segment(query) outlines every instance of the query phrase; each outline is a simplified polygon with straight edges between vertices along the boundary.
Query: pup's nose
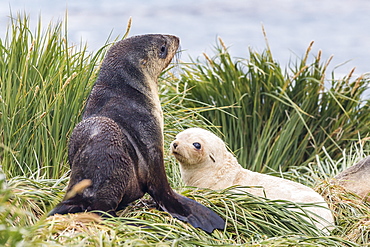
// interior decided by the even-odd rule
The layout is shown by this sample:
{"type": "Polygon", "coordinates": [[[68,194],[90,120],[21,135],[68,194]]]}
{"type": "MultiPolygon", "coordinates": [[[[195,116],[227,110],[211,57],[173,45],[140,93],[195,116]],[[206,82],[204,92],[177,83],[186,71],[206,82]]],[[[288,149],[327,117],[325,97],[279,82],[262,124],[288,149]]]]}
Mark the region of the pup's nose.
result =
{"type": "Polygon", "coordinates": [[[178,145],[177,142],[174,142],[173,144],[173,148],[176,149],[178,145]]]}

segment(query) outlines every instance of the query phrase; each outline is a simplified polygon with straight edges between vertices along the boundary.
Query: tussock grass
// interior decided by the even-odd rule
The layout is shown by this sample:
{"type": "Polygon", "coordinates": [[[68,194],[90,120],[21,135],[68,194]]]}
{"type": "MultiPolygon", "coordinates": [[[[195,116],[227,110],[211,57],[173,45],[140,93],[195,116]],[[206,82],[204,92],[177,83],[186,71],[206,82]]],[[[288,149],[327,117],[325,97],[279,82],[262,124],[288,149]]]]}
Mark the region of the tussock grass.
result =
{"type": "Polygon", "coordinates": [[[7,181],[8,186],[12,188],[13,196],[9,199],[9,203],[16,205],[22,210],[28,212],[33,212],[27,219],[27,224],[35,224],[45,213],[49,211],[50,207],[55,205],[61,201],[65,193],[63,190],[66,186],[68,181],[66,174],[59,179],[44,179],[30,178],[22,176],[18,176],[10,178],[7,181]]]}
{"type": "Polygon", "coordinates": [[[40,23],[34,33],[29,28],[28,18],[20,16],[12,18],[4,40],[0,40],[0,126],[3,126],[0,130],[0,161],[4,171],[8,175],[29,175],[38,172],[49,178],[58,177],[69,169],[64,165],[66,160],[66,143],[71,131],[78,121],[85,100],[96,77],[98,63],[100,62],[105,51],[105,47],[93,54],[89,54],[83,44],[79,47],[68,44],[66,29],[66,24],[58,23],[54,25],[50,24],[44,31],[40,23]]]}
{"type": "Polygon", "coordinates": [[[19,204],[11,204],[9,201],[13,195],[12,190],[7,187],[5,176],[0,168],[1,173],[0,174],[0,246],[14,246],[24,240],[25,236],[29,234],[29,231],[27,225],[27,217],[33,217],[32,211],[26,211],[18,208],[19,204]]]}
{"type": "MultiPolygon", "coordinates": [[[[56,216],[48,217],[38,215],[39,220],[33,223],[25,222],[24,214],[35,214],[32,210],[22,207],[25,201],[12,200],[15,209],[23,213],[16,214],[14,210],[11,214],[19,220],[11,218],[18,226],[22,226],[25,230],[21,240],[31,244],[43,244],[47,246],[85,246],[158,245],[169,246],[173,244],[181,246],[226,246],[230,245],[280,246],[287,246],[291,244],[299,246],[314,246],[315,242],[319,246],[359,246],[367,242],[368,226],[366,219],[369,213],[369,205],[354,201],[352,195],[336,191],[330,191],[331,198],[338,197],[342,198],[335,203],[333,198],[330,204],[334,211],[339,226],[333,229],[332,233],[329,237],[303,218],[305,214],[304,207],[313,205],[300,205],[285,201],[273,201],[236,191],[237,188],[218,192],[207,190],[195,190],[191,188],[176,188],[184,195],[194,199],[211,208],[227,220],[227,228],[223,231],[216,230],[211,235],[171,217],[168,213],[158,210],[147,196],[131,205],[120,213],[120,217],[102,220],[89,214],[83,214],[56,216]],[[298,212],[293,212],[287,209],[300,208],[304,211],[298,212]],[[348,203],[349,199],[353,203],[348,203]]],[[[15,198],[24,193],[16,187],[19,183],[13,181],[12,185],[7,187],[7,191],[15,198]]],[[[39,189],[41,196],[46,191],[50,191],[53,185],[44,183],[39,189]]],[[[52,189],[61,191],[65,187],[60,184],[52,189]]],[[[40,196],[42,203],[46,203],[49,197],[40,196]]],[[[24,178],[16,178],[20,183],[24,183],[24,178]]],[[[2,201],[1,207],[10,202],[2,201]]],[[[29,181],[31,189],[34,182],[29,181]]]]}
{"type": "Polygon", "coordinates": [[[181,75],[181,85],[184,91],[188,92],[188,101],[184,102],[184,106],[195,107],[218,107],[233,106],[226,109],[205,111],[201,113],[209,122],[218,127],[224,135],[224,139],[237,156],[240,164],[254,171],[267,172],[271,169],[275,171],[286,171],[292,166],[299,166],[314,161],[316,154],[323,155],[323,147],[334,158],[339,158],[344,150],[360,137],[367,138],[370,128],[369,101],[364,97],[364,93],[369,83],[369,78],[363,75],[358,78],[352,78],[352,70],[344,79],[327,79],[326,74],[326,69],[330,61],[322,62],[321,52],[313,57],[313,61],[309,62],[313,42],[309,46],[305,55],[294,64],[290,63],[285,71],[274,59],[269,48],[261,54],[249,49],[249,59],[233,59],[229,53],[224,43],[220,40],[215,56],[211,58],[205,54],[206,62],[201,62],[199,58],[194,64],[187,65],[181,75]]]}
{"type": "MultiPolygon", "coordinates": [[[[256,149],[247,152],[255,170],[274,168],[277,175],[298,181],[312,187],[325,196],[334,214],[337,226],[328,235],[315,227],[307,218],[310,214],[305,208],[314,205],[295,204],[291,202],[269,200],[238,191],[237,187],[219,191],[196,189],[183,186],[175,160],[166,152],[166,168],[170,183],[178,192],[207,206],[222,216],[228,222],[225,231],[216,230],[211,235],[171,217],[168,213],[158,210],[148,195],[133,203],[119,213],[120,217],[102,220],[90,214],[82,214],[46,217],[47,212],[62,199],[68,179],[68,166],[66,162],[66,147],[68,138],[73,128],[78,121],[86,98],[94,81],[107,46],[95,53],[86,53],[86,46],[70,46],[67,41],[66,28],[62,23],[50,25],[44,32],[39,24],[34,34],[28,27],[28,19],[20,16],[11,20],[6,39],[0,42],[0,160],[3,170],[0,170],[0,245],[5,246],[352,246],[369,245],[369,224],[370,206],[356,196],[330,183],[330,178],[345,168],[353,164],[367,153],[367,144],[349,148],[347,145],[357,132],[363,138],[366,128],[362,123],[368,121],[365,114],[368,104],[360,99],[367,79],[362,77],[350,83],[350,76],[338,86],[335,82],[331,90],[323,88],[324,69],[317,58],[313,64],[307,64],[308,52],[291,77],[284,74],[279,65],[273,61],[269,50],[261,55],[252,51],[250,60],[238,60],[235,64],[224,47],[214,60],[210,59],[208,64],[195,64],[181,72],[180,80],[173,75],[170,69],[164,72],[160,79],[160,94],[165,117],[165,141],[166,149],[178,132],[189,127],[219,127],[227,136],[235,130],[235,141],[245,148],[249,137],[256,149]],[[198,89],[203,88],[209,101],[195,97],[198,89]],[[328,113],[323,109],[332,110],[335,118],[328,120],[328,113]],[[220,105],[217,100],[226,96],[227,102],[220,105]],[[353,121],[359,125],[352,134],[346,132],[354,130],[353,121]],[[290,155],[294,155],[288,162],[280,163],[290,155]],[[241,125],[237,120],[249,120],[241,125]],[[314,115],[311,107],[321,114],[314,115]],[[255,135],[242,131],[253,130],[255,135]],[[333,149],[337,146],[341,156],[333,149]],[[246,115],[238,115],[242,110],[246,115]],[[302,163],[292,162],[302,159],[302,163]],[[327,120],[331,124],[323,125],[327,120]]],[[[239,154],[243,153],[228,140],[229,145],[239,154]]],[[[362,145],[366,139],[360,139],[362,145]]]]}

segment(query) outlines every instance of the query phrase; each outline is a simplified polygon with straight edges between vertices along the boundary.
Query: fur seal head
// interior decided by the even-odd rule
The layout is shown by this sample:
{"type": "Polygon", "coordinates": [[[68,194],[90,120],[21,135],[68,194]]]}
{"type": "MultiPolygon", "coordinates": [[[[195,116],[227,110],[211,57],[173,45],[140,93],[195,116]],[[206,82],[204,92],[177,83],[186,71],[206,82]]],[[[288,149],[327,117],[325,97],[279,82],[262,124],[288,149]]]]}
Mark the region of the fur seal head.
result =
{"type": "MultiPolygon", "coordinates": [[[[161,72],[168,66],[175,54],[179,46],[179,38],[171,35],[150,34],[146,35],[142,35],[130,37],[118,42],[109,49],[101,68],[100,74],[104,77],[108,74],[111,74],[126,79],[126,82],[131,82],[127,78],[139,79],[141,82],[149,80],[150,81],[154,80],[156,81],[161,72]],[[141,76],[147,77],[142,79],[141,76]],[[123,51],[131,51],[129,52],[121,52],[123,51]]],[[[103,82],[108,84],[108,81],[103,82]]]]}
{"type": "Polygon", "coordinates": [[[199,128],[189,128],[177,134],[176,138],[171,144],[171,152],[181,164],[185,169],[185,167],[190,169],[198,167],[213,166],[221,163],[225,159],[224,155],[228,153],[225,145],[223,141],[218,137],[209,131],[199,128]]]}

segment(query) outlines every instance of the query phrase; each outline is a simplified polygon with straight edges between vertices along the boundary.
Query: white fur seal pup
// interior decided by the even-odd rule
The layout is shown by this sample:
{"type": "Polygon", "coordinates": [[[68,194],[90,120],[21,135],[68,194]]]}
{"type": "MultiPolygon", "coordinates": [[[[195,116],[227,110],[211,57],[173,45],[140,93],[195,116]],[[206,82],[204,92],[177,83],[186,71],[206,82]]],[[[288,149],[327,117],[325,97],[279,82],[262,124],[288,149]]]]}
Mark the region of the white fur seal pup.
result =
{"type": "Polygon", "coordinates": [[[272,199],[278,199],[287,200],[300,203],[317,203],[323,207],[309,207],[305,208],[319,216],[315,224],[321,229],[329,228],[335,223],[331,212],[322,196],[307,186],[285,179],[255,172],[245,169],[239,164],[237,160],[227,149],[223,141],[213,133],[204,129],[198,128],[190,128],[179,133],[171,145],[171,152],[180,163],[180,168],[182,179],[187,186],[191,186],[216,190],[223,189],[236,185],[245,186],[259,186],[264,188],[246,188],[246,191],[255,195],[272,199]]]}
{"type": "Polygon", "coordinates": [[[116,216],[115,212],[123,208],[129,203],[141,197],[147,192],[159,205],[163,209],[175,217],[202,229],[207,232],[211,232],[215,229],[223,229],[225,224],[224,220],[211,210],[195,201],[175,193],[170,187],[166,176],[163,157],[163,122],[162,111],[158,94],[157,80],[160,74],[169,64],[177,51],[179,44],[179,40],[176,36],[156,34],[149,34],[128,38],[118,42],[110,48],[103,62],[98,76],[87,102],[82,121],[75,128],[70,139],[68,157],[71,168],[71,175],[66,194],[73,195],[67,197],[48,214],[50,215],[72,213],[96,210],[104,211],[116,216]],[[78,185],[82,181],[89,181],[82,185],[78,185]],[[67,193],[76,189],[76,193],[67,193]],[[78,187],[85,187],[81,191],[78,187]]]}

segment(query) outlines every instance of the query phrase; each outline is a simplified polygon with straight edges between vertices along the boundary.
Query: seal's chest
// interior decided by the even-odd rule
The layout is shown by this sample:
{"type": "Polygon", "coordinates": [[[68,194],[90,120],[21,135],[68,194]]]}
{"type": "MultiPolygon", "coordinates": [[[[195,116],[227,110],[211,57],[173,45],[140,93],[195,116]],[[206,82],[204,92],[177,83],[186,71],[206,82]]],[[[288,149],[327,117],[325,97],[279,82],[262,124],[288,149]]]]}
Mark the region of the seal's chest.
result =
{"type": "Polygon", "coordinates": [[[160,125],[160,126],[163,131],[164,125],[163,117],[163,113],[159,99],[157,104],[156,102],[156,106],[157,107],[153,108],[153,112],[152,112],[154,116],[160,125]]]}
{"type": "Polygon", "coordinates": [[[164,125],[163,120],[163,113],[160,100],[159,97],[157,82],[155,81],[150,81],[149,84],[150,92],[148,96],[150,96],[147,98],[151,99],[152,105],[153,105],[152,110],[152,114],[155,118],[158,123],[160,123],[161,128],[163,129],[164,125]]]}

